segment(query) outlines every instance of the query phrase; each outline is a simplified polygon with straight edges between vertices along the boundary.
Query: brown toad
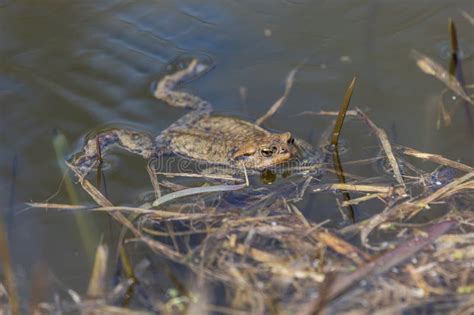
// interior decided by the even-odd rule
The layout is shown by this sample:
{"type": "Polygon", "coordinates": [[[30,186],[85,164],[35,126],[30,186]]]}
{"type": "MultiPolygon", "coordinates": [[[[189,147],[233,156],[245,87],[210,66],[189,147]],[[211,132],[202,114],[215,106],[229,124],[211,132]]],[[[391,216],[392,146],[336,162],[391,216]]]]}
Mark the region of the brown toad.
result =
{"type": "Polygon", "coordinates": [[[172,153],[194,160],[239,168],[244,167],[248,169],[266,169],[289,161],[297,156],[299,152],[311,150],[310,145],[300,139],[295,140],[289,132],[279,133],[273,133],[253,123],[234,117],[211,115],[212,111],[211,104],[194,95],[181,91],[175,91],[177,85],[201,74],[209,70],[208,66],[194,59],[183,68],[164,76],[158,83],[154,92],[154,96],[172,106],[193,110],[162,131],[154,140],[147,134],[127,129],[110,129],[101,132],[94,137],[88,140],[81,153],[74,158],[73,162],[83,173],[87,173],[97,161],[100,154],[104,154],[107,149],[113,146],[117,146],[126,150],[140,155],[147,159],[172,153]],[[100,152],[97,151],[100,143],[100,152]]]}

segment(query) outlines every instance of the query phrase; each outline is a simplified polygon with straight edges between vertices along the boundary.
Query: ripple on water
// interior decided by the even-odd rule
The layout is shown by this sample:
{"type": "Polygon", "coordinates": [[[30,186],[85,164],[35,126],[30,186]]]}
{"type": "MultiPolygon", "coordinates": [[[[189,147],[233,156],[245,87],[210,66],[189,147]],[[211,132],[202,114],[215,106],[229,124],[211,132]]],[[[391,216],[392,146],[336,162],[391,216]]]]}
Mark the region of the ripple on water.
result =
{"type": "MultiPolygon", "coordinates": [[[[442,58],[444,60],[449,60],[451,57],[451,45],[449,40],[442,40],[436,44],[436,50],[438,54],[438,56],[442,58]]],[[[469,56],[473,53],[471,52],[466,54],[465,50],[462,44],[462,43],[466,42],[464,40],[460,39],[458,39],[460,44],[458,55],[459,59],[464,59],[469,58],[469,56]]]]}

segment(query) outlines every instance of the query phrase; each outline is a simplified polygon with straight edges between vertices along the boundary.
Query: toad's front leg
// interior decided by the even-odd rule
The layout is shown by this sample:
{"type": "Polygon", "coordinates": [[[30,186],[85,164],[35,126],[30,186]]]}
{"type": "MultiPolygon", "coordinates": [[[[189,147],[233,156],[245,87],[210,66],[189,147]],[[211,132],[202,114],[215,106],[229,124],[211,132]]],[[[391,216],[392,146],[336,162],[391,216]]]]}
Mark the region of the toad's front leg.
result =
{"type": "Polygon", "coordinates": [[[72,160],[72,165],[78,168],[81,173],[85,176],[104,156],[105,154],[110,148],[115,147],[140,155],[146,159],[148,159],[154,154],[154,146],[152,137],[147,134],[127,129],[110,129],[103,131],[88,139],[81,152],[75,155],[72,160]]]}

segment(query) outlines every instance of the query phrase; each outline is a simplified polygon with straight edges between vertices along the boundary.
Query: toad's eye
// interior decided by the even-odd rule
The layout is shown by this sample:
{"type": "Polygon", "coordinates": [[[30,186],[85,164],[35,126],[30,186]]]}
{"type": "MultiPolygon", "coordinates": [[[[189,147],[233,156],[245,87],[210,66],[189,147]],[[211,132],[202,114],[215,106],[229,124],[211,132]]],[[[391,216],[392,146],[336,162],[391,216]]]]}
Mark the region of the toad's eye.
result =
{"type": "Polygon", "coordinates": [[[266,149],[261,149],[261,153],[263,157],[270,157],[274,154],[273,153],[272,149],[268,149],[264,148],[266,149]]]}
{"type": "Polygon", "coordinates": [[[278,147],[274,145],[273,145],[269,148],[263,148],[261,149],[261,153],[263,157],[270,157],[274,154],[278,152],[278,147]]]}
{"type": "Polygon", "coordinates": [[[288,144],[294,144],[295,141],[293,137],[290,137],[287,141],[288,144]]]}

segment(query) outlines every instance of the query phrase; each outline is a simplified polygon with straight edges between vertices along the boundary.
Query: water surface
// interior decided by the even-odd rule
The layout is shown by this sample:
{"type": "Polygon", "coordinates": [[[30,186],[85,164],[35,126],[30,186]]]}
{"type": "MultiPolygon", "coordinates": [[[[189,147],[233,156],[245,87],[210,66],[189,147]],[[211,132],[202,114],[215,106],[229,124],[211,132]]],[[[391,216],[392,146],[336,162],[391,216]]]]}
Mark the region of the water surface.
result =
{"type": "MultiPolygon", "coordinates": [[[[411,49],[417,49],[447,67],[448,36],[446,23],[451,16],[457,23],[466,80],[473,81],[474,27],[460,14],[463,10],[474,16],[474,7],[470,1],[406,1],[394,3],[373,1],[134,1],[0,1],[0,208],[6,215],[15,266],[22,294],[28,294],[33,265],[48,265],[53,284],[83,292],[90,267],[81,246],[73,216],[69,213],[34,209],[23,212],[27,201],[43,201],[57,192],[62,178],[52,144],[53,129],[57,129],[66,135],[73,153],[87,133],[107,124],[126,124],[156,134],[183,114],[182,110],[164,106],[151,96],[150,87],[168,62],[182,54],[207,55],[215,61],[216,67],[204,77],[189,84],[187,88],[213,103],[217,112],[259,117],[283,92],[285,75],[305,60],[298,73],[288,103],[264,125],[275,130],[289,130],[299,137],[315,143],[330,121],[328,117],[292,116],[303,111],[337,110],[348,82],[356,75],[358,80],[351,107],[360,107],[399,144],[438,154],[473,165],[474,161],[473,138],[461,109],[457,110],[451,126],[436,129],[437,109],[436,100],[443,88],[442,84],[420,72],[409,55],[411,49]],[[246,90],[246,99],[241,98],[241,89],[246,90]]],[[[108,196],[117,204],[135,204],[150,187],[142,159],[119,153],[113,168],[106,172],[108,196]]],[[[377,142],[360,121],[350,121],[344,126],[343,136],[349,150],[342,160],[351,160],[375,153],[377,142]]],[[[318,221],[329,218],[336,221],[341,219],[329,196],[313,196],[302,203],[307,217],[318,221]]],[[[118,232],[107,215],[90,215],[107,242],[116,239],[118,232]]],[[[65,190],[61,188],[51,201],[60,203],[69,201],[65,190]]],[[[361,216],[368,215],[371,209],[361,209],[361,216]]],[[[366,177],[374,170],[368,167],[366,177]]]]}

